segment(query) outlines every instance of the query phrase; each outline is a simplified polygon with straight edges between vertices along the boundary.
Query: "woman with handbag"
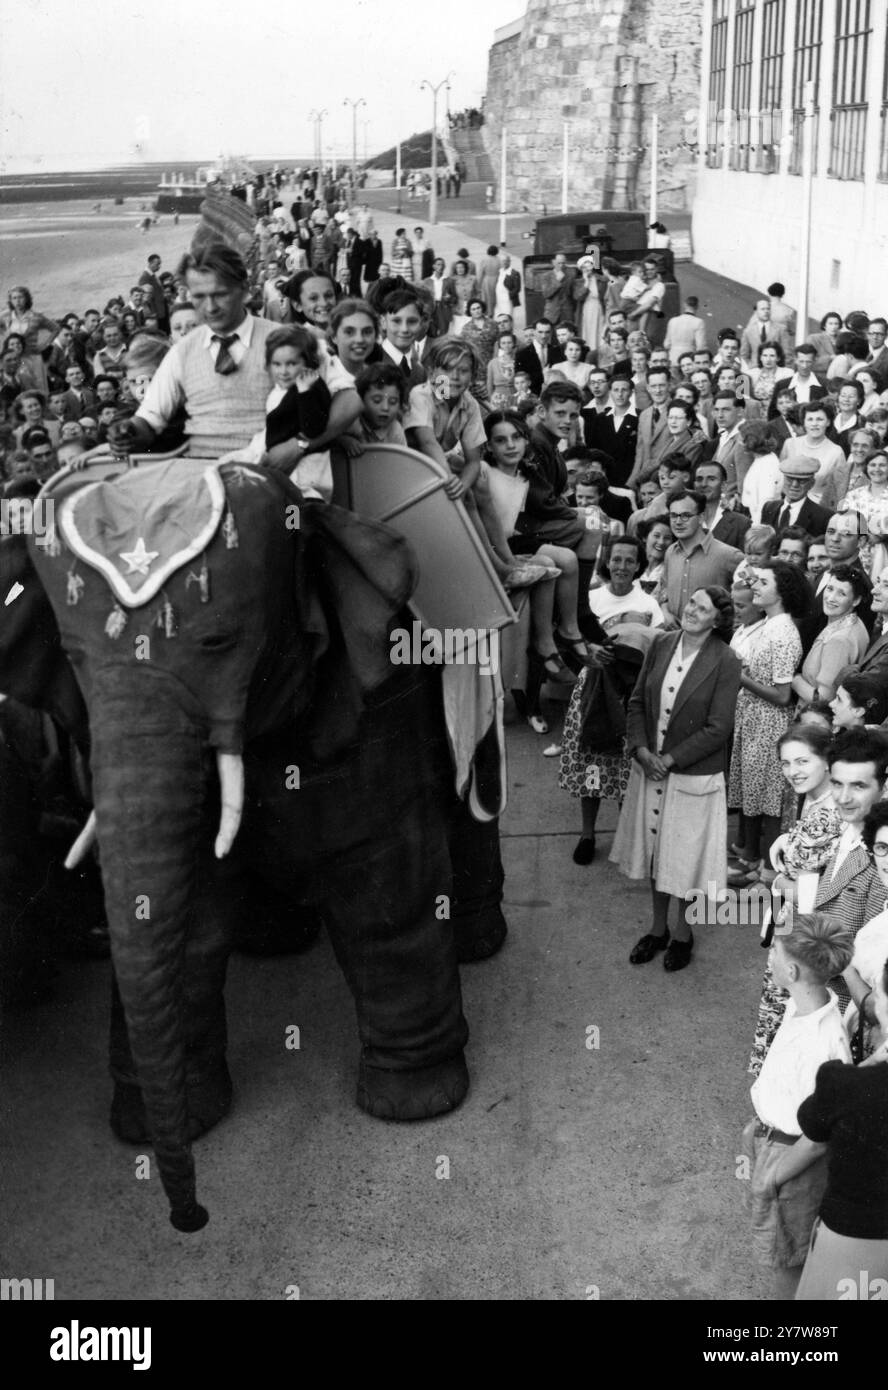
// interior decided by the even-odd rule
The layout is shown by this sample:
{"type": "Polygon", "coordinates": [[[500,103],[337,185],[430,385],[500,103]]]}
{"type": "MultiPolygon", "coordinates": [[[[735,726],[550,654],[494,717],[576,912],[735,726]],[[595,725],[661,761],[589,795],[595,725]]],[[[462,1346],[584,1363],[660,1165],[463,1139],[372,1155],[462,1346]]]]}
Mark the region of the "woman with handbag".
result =
{"type": "MultiPolygon", "coordinates": [[[[574,863],[589,865],[595,859],[597,818],[602,798],[622,803],[629,781],[631,762],[621,735],[610,750],[600,751],[608,741],[608,728],[588,729],[585,709],[587,686],[592,678],[589,667],[582,669],[572,694],[565,721],[559,783],[561,788],[579,799],[582,819],[581,836],[573,852],[574,863]]],[[[607,583],[590,593],[590,610],[608,637],[619,639],[621,629],[628,625],[661,630],[665,620],[658,602],[639,585],[637,577],[644,564],[645,555],[643,543],[635,537],[611,537],[605,545],[599,570],[607,583]]],[[[600,666],[612,661],[607,648],[600,647],[595,650],[594,663],[600,666]]]]}
{"type": "Polygon", "coordinates": [[[733,627],[733,606],[727,590],[714,586],[695,590],[683,610],[680,630],[655,637],[629,701],[627,715],[627,750],[634,760],[610,858],[631,879],[649,879],[652,897],[652,925],[630,953],[631,964],[645,963],[664,950],[664,968],[671,973],[685,968],[691,960],[694,938],[684,912],[688,894],[714,883],[722,888],[727,880],[725,766],[741,678],[741,662],[727,644],[733,627]],[[671,898],[677,902],[677,923],[670,941],[668,915],[671,898]]]}

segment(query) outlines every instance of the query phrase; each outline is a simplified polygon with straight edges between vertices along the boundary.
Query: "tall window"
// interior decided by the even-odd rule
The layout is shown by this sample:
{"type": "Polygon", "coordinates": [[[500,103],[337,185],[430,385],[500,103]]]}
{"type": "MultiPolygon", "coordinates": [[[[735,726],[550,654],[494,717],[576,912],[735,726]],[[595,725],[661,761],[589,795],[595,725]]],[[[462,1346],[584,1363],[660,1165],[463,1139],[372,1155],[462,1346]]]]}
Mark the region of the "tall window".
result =
{"type": "Polygon", "coordinates": [[[814,158],[814,170],[816,174],[819,121],[821,52],[822,44],[823,0],[798,0],[796,22],[793,76],[793,140],[790,158],[790,173],[802,174],[803,133],[806,84],[813,80],[815,87],[814,158]]]}
{"type": "Polygon", "coordinates": [[[884,43],[882,96],[881,107],[881,131],[879,171],[878,176],[881,181],[888,181],[888,21],[886,21],[886,30],[884,43]]]}
{"type": "Polygon", "coordinates": [[[755,123],[751,116],[752,79],[754,63],[753,32],[754,28],[755,3],[739,0],[735,20],[733,106],[735,114],[733,133],[733,143],[729,158],[729,167],[736,170],[748,170],[753,166],[752,148],[755,123]]]}
{"type": "Polygon", "coordinates": [[[783,118],[782,107],[785,45],[785,0],[765,0],[762,9],[762,39],[759,107],[760,125],[757,142],[757,167],[760,172],[775,172],[779,165],[779,147],[783,132],[783,118]]]}
{"type": "Polygon", "coordinates": [[[870,21],[871,0],[837,0],[836,7],[835,65],[833,87],[833,104],[829,175],[845,180],[862,180],[864,171],[866,124],[868,107],[866,87],[870,37],[872,33],[870,21]]]}
{"type": "Polygon", "coordinates": [[[728,28],[728,16],[729,0],[714,0],[711,36],[711,57],[708,102],[706,148],[706,166],[717,169],[722,163],[723,115],[726,91],[728,28]]]}

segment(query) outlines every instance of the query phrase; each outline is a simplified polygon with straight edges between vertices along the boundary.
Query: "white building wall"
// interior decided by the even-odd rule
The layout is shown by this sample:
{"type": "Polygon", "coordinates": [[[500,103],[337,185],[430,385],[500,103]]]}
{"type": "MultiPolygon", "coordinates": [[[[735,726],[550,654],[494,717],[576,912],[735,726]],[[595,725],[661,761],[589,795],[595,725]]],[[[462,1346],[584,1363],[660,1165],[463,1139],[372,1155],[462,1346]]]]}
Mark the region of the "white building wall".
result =
{"type": "MultiPolygon", "coordinates": [[[[865,181],[840,180],[820,174],[813,181],[809,310],[817,319],[831,309],[888,314],[888,184],[877,179],[887,0],[873,0],[866,175],[865,181]]],[[[701,154],[693,219],[694,260],[708,269],[763,290],[775,279],[787,285],[787,302],[794,306],[799,303],[803,180],[786,172],[764,174],[707,168],[701,154]]],[[[818,170],[825,171],[829,163],[832,51],[835,4],[827,0],[824,9],[823,53],[818,170]]],[[[705,147],[706,92],[704,88],[701,112],[701,152],[705,147]]],[[[792,30],[788,23],[785,63],[793,64],[792,30]]],[[[708,36],[711,7],[707,0],[703,34],[708,36]]],[[[704,37],[704,76],[708,73],[707,41],[704,37]]],[[[785,171],[788,161],[784,156],[779,163],[785,171]]]]}

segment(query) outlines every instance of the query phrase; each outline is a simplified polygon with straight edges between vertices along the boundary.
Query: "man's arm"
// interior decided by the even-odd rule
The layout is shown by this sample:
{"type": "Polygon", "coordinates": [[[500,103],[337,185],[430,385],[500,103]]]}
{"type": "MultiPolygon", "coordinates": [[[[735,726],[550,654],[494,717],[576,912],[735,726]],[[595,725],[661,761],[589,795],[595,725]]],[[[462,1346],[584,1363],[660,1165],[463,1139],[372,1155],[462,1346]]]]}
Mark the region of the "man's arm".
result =
{"type": "Polygon", "coordinates": [[[167,426],[186,398],[180,372],[180,357],[174,347],[163,359],[147,389],[145,398],[130,423],[135,427],[139,440],[149,443],[167,426]]]}

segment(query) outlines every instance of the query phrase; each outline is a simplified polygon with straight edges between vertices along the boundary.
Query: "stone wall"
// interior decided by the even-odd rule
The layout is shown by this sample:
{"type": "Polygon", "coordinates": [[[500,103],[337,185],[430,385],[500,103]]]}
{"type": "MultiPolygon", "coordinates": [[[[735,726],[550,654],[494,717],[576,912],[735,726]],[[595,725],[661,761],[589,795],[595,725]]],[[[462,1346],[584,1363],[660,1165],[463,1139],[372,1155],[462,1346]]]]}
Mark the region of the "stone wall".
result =
{"type": "Polygon", "coordinates": [[[650,187],[650,116],[656,111],[660,119],[659,203],[662,213],[689,208],[693,195],[697,154],[682,143],[696,138],[701,56],[701,0],[529,0],[522,31],[494,44],[490,52],[483,136],[497,171],[503,122],[507,130],[509,207],[525,206],[533,212],[561,210],[563,122],[569,122],[569,207],[647,207],[650,187]]]}

